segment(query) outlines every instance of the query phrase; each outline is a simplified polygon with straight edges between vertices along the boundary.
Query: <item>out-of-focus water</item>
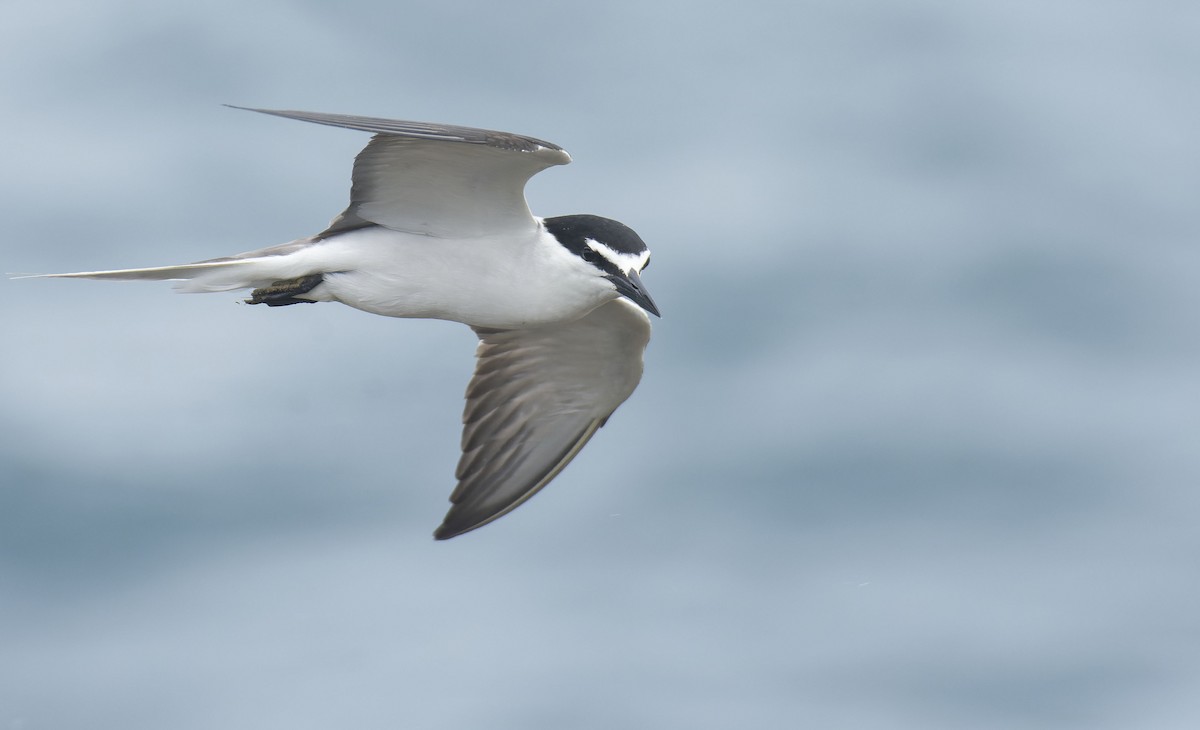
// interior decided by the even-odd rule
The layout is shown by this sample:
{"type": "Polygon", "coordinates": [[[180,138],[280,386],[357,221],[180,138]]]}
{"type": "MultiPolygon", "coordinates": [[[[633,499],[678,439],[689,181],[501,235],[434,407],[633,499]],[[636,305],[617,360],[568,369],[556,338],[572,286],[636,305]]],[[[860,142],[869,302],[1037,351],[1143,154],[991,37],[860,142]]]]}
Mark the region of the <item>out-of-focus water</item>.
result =
{"type": "Polygon", "coordinates": [[[2,268],[15,273],[180,263],[258,247],[317,232],[346,202],[350,161],[366,136],[221,109],[220,102],[445,121],[523,132],[563,144],[577,162],[539,175],[528,190],[534,212],[607,214],[634,226],[655,250],[645,280],[662,308],[641,388],[552,487],[495,525],[444,544],[429,538],[447,506],[474,337],[461,325],[388,320],[337,307],[243,308],[233,295],[174,296],[166,286],[53,281],[0,281],[0,728],[513,727],[1193,728],[1200,722],[1200,540],[1198,210],[1200,183],[1200,11],[1185,3],[609,3],[578,8],[549,3],[429,5],[216,2],[187,8],[124,1],[101,4],[16,1],[0,9],[2,268]]]}

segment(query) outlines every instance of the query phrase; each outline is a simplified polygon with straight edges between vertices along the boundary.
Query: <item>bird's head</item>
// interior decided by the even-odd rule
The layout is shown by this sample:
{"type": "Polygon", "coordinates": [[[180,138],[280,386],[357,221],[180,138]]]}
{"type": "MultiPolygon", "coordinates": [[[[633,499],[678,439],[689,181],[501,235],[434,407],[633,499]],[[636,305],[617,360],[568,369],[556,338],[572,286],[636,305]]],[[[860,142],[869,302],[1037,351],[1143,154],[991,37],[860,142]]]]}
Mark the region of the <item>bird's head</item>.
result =
{"type": "Polygon", "coordinates": [[[577,258],[581,268],[599,284],[615,292],[616,296],[623,296],[655,316],[661,316],[657,307],[641,281],[640,274],[649,264],[650,253],[645,243],[636,232],[618,221],[592,215],[568,215],[544,219],[545,228],[557,239],[559,243],[577,258]]]}

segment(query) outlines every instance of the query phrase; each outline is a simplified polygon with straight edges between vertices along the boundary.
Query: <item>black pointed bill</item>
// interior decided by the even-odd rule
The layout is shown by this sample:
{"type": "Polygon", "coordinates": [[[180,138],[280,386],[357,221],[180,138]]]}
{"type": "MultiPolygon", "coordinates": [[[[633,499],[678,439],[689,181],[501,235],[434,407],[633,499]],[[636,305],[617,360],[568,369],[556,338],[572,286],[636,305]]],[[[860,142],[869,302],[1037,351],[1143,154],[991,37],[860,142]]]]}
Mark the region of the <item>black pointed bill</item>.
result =
{"type": "Polygon", "coordinates": [[[659,310],[644,286],[637,271],[632,269],[623,275],[610,274],[607,277],[614,285],[618,293],[644,309],[655,316],[661,317],[659,310]]]}

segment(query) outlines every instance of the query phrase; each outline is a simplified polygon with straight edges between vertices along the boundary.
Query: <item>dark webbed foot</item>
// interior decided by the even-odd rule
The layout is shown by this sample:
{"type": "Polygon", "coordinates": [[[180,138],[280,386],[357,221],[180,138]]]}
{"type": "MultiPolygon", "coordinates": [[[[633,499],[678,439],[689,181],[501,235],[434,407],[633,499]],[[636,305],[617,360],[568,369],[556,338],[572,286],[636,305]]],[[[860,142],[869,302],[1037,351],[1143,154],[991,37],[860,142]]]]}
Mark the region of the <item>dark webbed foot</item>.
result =
{"type": "Polygon", "coordinates": [[[253,290],[250,299],[244,300],[248,304],[265,304],[271,307],[305,303],[316,303],[312,300],[297,298],[298,296],[309,292],[321,283],[323,279],[322,274],[314,274],[308,276],[274,282],[269,286],[253,290]]]}

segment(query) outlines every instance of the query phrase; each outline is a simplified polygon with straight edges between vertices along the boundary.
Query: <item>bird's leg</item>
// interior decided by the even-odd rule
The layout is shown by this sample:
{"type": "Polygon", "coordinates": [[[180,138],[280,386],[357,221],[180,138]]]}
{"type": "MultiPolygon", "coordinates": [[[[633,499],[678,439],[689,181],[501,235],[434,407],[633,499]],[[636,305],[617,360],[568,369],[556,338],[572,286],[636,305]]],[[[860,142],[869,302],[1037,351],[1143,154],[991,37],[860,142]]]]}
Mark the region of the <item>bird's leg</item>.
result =
{"type": "Polygon", "coordinates": [[[270,307],[281,306],[303,303],[316,303],[312,300],[298,298],[298,296],[309,292],[319,285],[323,279],[322,274],[314,274],[287,280],[275,281],[269,286],[253,290],[251,298],[244,301],[248,304],[265,304],[270,307]]]}

